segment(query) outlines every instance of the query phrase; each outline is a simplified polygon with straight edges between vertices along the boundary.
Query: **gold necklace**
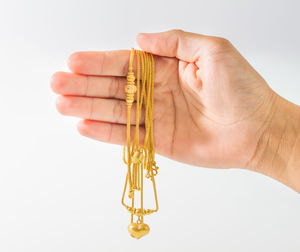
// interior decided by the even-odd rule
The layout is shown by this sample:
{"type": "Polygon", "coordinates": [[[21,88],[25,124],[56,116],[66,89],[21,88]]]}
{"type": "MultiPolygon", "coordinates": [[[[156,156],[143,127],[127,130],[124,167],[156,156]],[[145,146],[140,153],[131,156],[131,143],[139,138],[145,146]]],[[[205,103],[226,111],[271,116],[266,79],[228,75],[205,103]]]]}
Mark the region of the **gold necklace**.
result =
{"type": "Polygon", "coordinates": [[[150,229],[148,225],[144,223],[144,216],[158,211],[158,204],[156,188],[154,176],[157,174],[158,167],[155,161],[155,154],[153,132],[153,103],[154,99],[153,95],[154,87],[154,58],[152,54],[132,48],[130,56],[127,78],[127,85],[125,86],[127,110],[127,146],[124,146],[123,151],[123,160],[127,167],[127,174],[122,199],[122,205],[128,210],[131,215],[131,222],[128,227],[128,230],[131,236],[138,239],[149,233],[150,229]],[[144,170],[145,172],[145,177],[151,181],[154,191],[155,209],[145,209],[143,196],[144,192],[144,170]],[[139,125],[143,105],[144,103],[145,119],[145,134],[144,143],[141,147],[139,143],[139,125]],[[130,115],[134,99],[136,93],[136,120],[135,133],[131,144],[131,132],[130,115]],[[133,61],[136,55],[136,61],[137,69],[136,73],[137,77],[136,80],[133,70],[133,61]],[[125,203],[125,196],[127,187],[128,196],[131,206],[125,203]],[[138,198],[136,197],[135,193],[139,193],[140,199],[140,207],[136,207],[138,198]],[[133,222],[135,218],[137,222],[133,222]]]}

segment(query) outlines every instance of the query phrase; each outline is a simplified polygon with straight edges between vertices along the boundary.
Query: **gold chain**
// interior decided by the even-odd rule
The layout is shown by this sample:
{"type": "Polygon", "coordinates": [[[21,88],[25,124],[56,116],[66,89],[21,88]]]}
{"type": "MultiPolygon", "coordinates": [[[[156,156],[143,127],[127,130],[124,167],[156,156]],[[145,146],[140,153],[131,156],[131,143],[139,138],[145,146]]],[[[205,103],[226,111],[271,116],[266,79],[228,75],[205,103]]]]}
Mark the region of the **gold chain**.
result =
{"type": "Polygon", "coordinates": [[[127,144],[123,149],[123,160],[127,167],[127,174],[122,199],[122,205],[128,210],[131,215],[131,222],[128,227],[128,230],[131,236],[138,239],[150,232],[149,226],[144,223],[144,216],[158,211],[158,203],[157,194],[154,176],[157,174],[158,167],[155,161],[155,153],[153,133],[153,108],[154,98],[153,94],[154,88],[154,58],[152,54],[132,48],[130,56],[127,78],[127,85],[125,86],[127,110],[127,144]],[[143,200],[144,188],[144,176],[150,180],[154,191],[155,209],[145,209],[143,200]],[[136,123],[134,136],[131,144],[131,129],[130,116],[135,94],[136,96],[136,123]],[[139,131],[139,125],[142,112],[143,106],[144,104],[145,124],[145,131],[144,144],[140,146],[139,131]],[[140,207],[136,207],[135,196],[135,192],[139,192],[140,196],[140,207]],[[127,187],[128,189],[128,197],[132,204],[125,204],[125,196],[127,187]],[[133,63],[135,56],[136,53],[136,80],[133,70],[133,63]],[[134,215],[138,219],[134,223],[134,215]]]}

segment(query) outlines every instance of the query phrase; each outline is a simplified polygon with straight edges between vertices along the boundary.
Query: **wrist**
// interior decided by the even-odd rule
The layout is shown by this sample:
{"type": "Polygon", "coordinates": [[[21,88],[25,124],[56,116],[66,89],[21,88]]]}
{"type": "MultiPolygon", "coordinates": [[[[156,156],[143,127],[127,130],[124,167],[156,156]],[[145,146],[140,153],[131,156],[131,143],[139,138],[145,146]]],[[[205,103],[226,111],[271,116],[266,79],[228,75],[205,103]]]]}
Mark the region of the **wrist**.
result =
{"type": "Polygon", "coordinates": [[[297,191],[300,192],[300,114],[300,107],[288,101],[274,93],[274,98],[270,108],[264,120],[264,127],[257,143],[256,149],[252,157],[249,161],[246,168],[263,174],[273,178],[283,183],[297,191]]]}

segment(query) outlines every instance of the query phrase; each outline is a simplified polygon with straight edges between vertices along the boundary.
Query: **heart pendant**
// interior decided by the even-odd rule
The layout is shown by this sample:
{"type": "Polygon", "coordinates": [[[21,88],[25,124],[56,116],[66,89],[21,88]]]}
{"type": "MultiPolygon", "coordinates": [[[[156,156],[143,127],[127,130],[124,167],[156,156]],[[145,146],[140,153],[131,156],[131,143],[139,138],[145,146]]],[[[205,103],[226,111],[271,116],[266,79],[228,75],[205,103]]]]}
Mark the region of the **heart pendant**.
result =
{"type": "Polygon", "coordinates": [[[144,223],[132,223],[128,225],[128,230],[132,237],[139,239],[149,233],[150,229],[148,225],[144,223]]]}

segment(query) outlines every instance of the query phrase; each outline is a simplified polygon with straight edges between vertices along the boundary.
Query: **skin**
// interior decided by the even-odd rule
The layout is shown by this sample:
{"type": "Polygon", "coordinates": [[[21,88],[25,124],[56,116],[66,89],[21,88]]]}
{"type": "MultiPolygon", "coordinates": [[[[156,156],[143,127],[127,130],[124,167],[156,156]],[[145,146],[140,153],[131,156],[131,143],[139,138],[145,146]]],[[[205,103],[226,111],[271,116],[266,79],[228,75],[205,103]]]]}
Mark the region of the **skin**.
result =
{"type": "MultiPolygon", "coordinates": [[[[227,39],[190,33],[179,30],[171,30],[166,32],[147,34],[137,34],[137,42],[141,49],[154,54],[155,66],[154,111],[153,117],[155,149],[157,153],[178,161],[196,166],[220,168],[239,168],[252,170],[269,176],[300,192],[300,107],[282,98],[271,89],[266,82],[242,56],[227,39]]],[[[76,52],[69,57],[68,64],[71,73],[57,72],[52,76],[51,85],[54,92],[60,95],[57,100],[57,109],[61,114],[82,118],[78,125],[78,131],[84,136],[109,143],[126,145],[126,107],[124,87],[126,83],[130,50],[119,50],[117,51],[89,52],[76,52]]],[[[140,128],[142,145],[144,130],[144,116],[142,115],[140,128]]],[[[134,128],[135,118],[134,106],[131,120],[134,128]]]]}

